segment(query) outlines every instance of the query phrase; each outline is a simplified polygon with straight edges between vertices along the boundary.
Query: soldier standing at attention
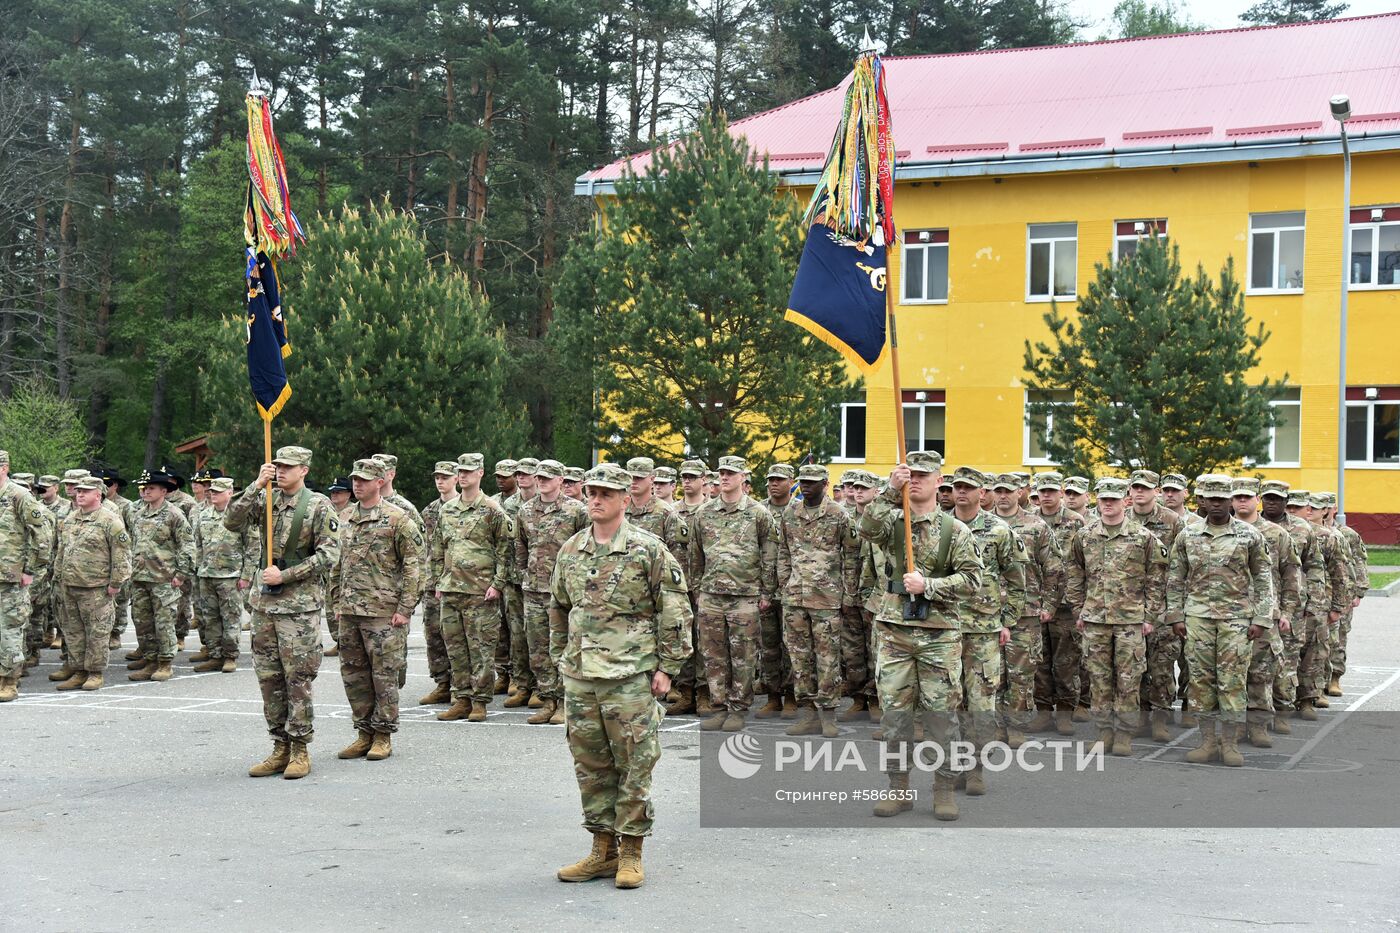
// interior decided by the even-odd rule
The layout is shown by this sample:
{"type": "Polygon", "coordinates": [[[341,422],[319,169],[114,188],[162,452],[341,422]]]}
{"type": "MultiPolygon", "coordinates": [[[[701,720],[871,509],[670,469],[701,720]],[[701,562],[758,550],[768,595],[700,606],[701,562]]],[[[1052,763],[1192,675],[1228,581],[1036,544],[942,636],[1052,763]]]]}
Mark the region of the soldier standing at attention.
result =
{"type": "Polygon", "coordinates": [[[358,459],[350,475],[358,505],[340,529],[340,562],[331,574],[329,599],[339,631],[341,674],[358,738],[337,755],[342,759],[384,760],[392,755],[391,737],[398,727],[400,674],[405,661],[408,624],[419,598],[423,538],[410,513],[382,499],[387,466],[380,459],[358,459]]]}
{"type": "MultiPolygon", "coordinates": [[[[1030,727],[1037,731],[1047,728],[1050,722],[1050,711],[1054,709],[1054,728],[1061,735],[1072,735],[1074,730],[1072,715],[1080,697],[1080,638],[1071,608],[1065,603],[1062,586],[1054,595],[1055,612],[1051,620],[1043,625],[1043,649],[1036,679],[1036,703],[1041,712],[1030,727]]],[[[1056,471],[1036,475],[1032,483],[1039,498],[1038,516],[1049,526],[1059,554],[1067,555],[1073,536],[1085,523],[1084,518],[1066,507],[1062,500],[1063,476],[1056,471]]]]}
{"type": "Polygon", "coordinates": [[[1354,581],[1348,593],[1350,600],[1338,624],[1330,628],[1329,655],[1329,679],[1324,694],[1333,697],[1341,696],[1340,678],[1345,674],[1347,645],[1354,611],[1369,591],[1368,555],[1364,544],[1358,532],[1337,520],[1336,494],[1329,492],[1328,525],[1340,534],[1344,543],[1351,575],[1354,581]]]}
{"type": "MultiPolygon", "coordinates": [[[[632,478],[630,489],[630,501],[627,507],[627,520],[632,524],[654,534],[664,542],[687,576],[688,585],[692,585],[688,564],[690,557],[690,522],[675,511],[671,504],[662,502],[653,495],[655,466],[652,458],[636,457],[627,461],[626,470],[632,478]]],[[[694,712],[700,715],[711,715],[716,712],[704,683],[703,660],[693,655],[689,663],[695,665],[694,712]]],[[[691,712],[685,708],[690,695],[683,691],[679,695],[678,711],[691,712]]],[[[693,643],[694,654],[700,654],[698,644],[693,643]]]]}
{"type": "MultiPolygon", "coordinates": [[[[506,675],[509,694],[503,705],[506,709],[525,706],[533,697],[535,686],[529,666],[528,649],[525,642],[523,614],[523,593],[519,584],[519,575],[515,568],[513,547],[508,547],[504,586],[500,602],[501,616],[500,633],[496,643],[494,665],[496,686],[502,674],[506,675]]],[[[517,478],[518,461],[508,458],[497,461],[493,470],[498,492],[490,497],[501,507],[512,524],[524,500],[518,495],[517,478]]]]}
{"type": "MultiPolygon", "coordinates": [[[[934,818],[948,822],[959,818],[949,751],[957,735],[957,714],[962,698],[961,605],[979,590],[983,569],[971,531],[936,505],[942,459],[938,453],[921,451],[908,453],[908,464],[894,468],[887,488],[866,509],[858,521],[859,534],[886,554],[891,571],[889,592],[885,593],[875,619],[878,688],[881,696],[883,740],[910,754],[916,715],[920,718],[927,740],[941,744],[945,763],[935,773],[933,788],[934,818]],[[901,490],[908,484],[915,569],[907,573],[901,490]],[[922,619],[905,610],[918,605],[925,609],[922,619]]],[[[913,807],[906,762],[890,769],[890,795],[875,805],[874,815],[888,818],[913,807]]]]}
{"type": "Polygon", "coordinates": [[[132,612],[143,654],[143,660],[129,664],[129,681],[166,681],[172,676],[171,664],[177,650],[176,629],[183,580],[193,576],[193,547],[189,524],[183,513],[166,501],[167,494],[175,488],[174,480],[166,473],[145,471],[138,480],[143,506],[136,511],[133,556],[132,589],[132,612]]]}
{"type": "Polygon", "coordinates": [[[351,482],[348,477],[336,476],[326,488],[326,493],[337,516],[340,517],[353,502],[351,482]]]}
{"type": "Polygon", "coordinates": [[[1331,591],[1331,611],[1317,616],[1309,626],[1304,642],[1300,669],[1299,692],[1299,718],[1315,717],[1315,708],[1326,708],[1330,705],[1324,691],[1330,672],[1330,653],[1334,630],[1352,604],[1354,580],[1350,566],[1348,549],[1340,533],[1328,524],[1330,509],[1335,501],[1329,492],[1314,492],[1309,496],[1305,516],[1318,533],[1331,591]]]}
{"type": "Polygon", "coordinates": [[[239,650],[238,640],[241,629],[243,593],[249,588],[258,571],[260,537],[254,527],[246,526],[239,531],[231,531],[223,523],[232,497],[233,479],[221,477],[210,482],[209,503],[197,511],[192,537],[195,554],[196,596],[202,641],[209,653],[208,659],[194,666],[196,672],[235,672],[239,650]]]}
{"type": "Polygon", "coordinates": [[[1200,745],[1185,756],[1189,763],[1205,763],[1218,759],[1231,768],[1244,765],[1237,743],[1246,713],[1246,682],[1251,653],[1249,644],[1272,626],[1274,596],[1267,544],[1258,531],[1230,514],[1232,485],[1229,477],[1210,473],[1202,478],[1195,491],[1206,512],[1205,521],[1188,527],[1178,534],[1171,550],[1167,593],[1167,618],[1185,638],[1190,672],[1188,692],[1193,710],[1197,712],[1201,733],[1200,745]]]}
{"type": "Polygon", "coordinates": [[[577,501],[583,502],[582,485],[585,471],[580,467],[566,466],[561,490],[564,496],[577,501]]]}
{"type": "MultiPolygon", "coordinates": [[[[837,716],[838,722],[858,721],[865,714],[871,721],[879,722],[882,712],[875,684],[875,655],[873,621],[887,583],[886,557],[881,550],[867,540],[861,538],[859,555],[860,575],[858,599],[859,604],[854,617],[846,617],[843,629],[843,666],[847,680],[847,691],[853,698],[852,706],[837,716]]],[[[854,470],[846,497],[853,505],[856,523],[878,493],[881,483],[874,474],[864,470],[854,470]]]]}
{"type": "Polygon", "coordinates": [[[696,594],[696,613],[705,663],[705,675],[717,712],[700,723],[701,730],[734,732],[742,729],[752,702],[760,610],[772,605],[776,582],[777,527],[767,508],[744,494],[743,485],[748,466],[742,457],[728,456],[719,458],[721,494],[694,514],[688,562],[694,576],[690,587],[696,594]]]}
{"type": "Polygon", "coordinates": [[[119,516],[103,507],[102,481],[89,475],[75,482],[75,506],[59,526],[58,554],[55,569],[55,591],[66,607],[58,616],[62,624],[67,661],[60,672],[68,676],[57,686],[59,690],[82,689],[92,691],[102,688],[110,650],[108,638],[114,618],[114,598],[131,573],[130,539],[119,516]]]}
{"type": "Polygon", "coordinates": [[[1063,487],[1063,500],[1066,507],[1088,521],[1090,517],[1088,496],[1089,480],[1082,476],[1071,476],[1065,479],[1063,487]]]}
{"type": "MultiPolygon", "coordinates": [[[[419,705],[443,704],[451,701],[451,667],[442,633],[440,618],[441,602],[437,595],[429,574],[425,574],[423,600],[424,631],[429,672],[435,683],[434,689],[419,699],[419,705]]],[[[424,541],[431,542],[444,505],[458,496],[455,461],[437,461],[434,468],[433,480],[440,496],[422,509],[424,541]]]]}
{"type": "MultiPolygon", "coordinates": [[[[524,624],[523,594],[522,583],[523,569],[515,563],[513,546],[510,550],[508,570],[509,594],[517,610],[514,623],[505,642],[498,642],[496,652],[496,685],[500,687],[501,677],[507,666],[514,670],[517,656],[526,671],[526,681],[529,686],[528,692],[514,704],[508,698],[506,707],[526,705],[533,710],[544,705],[530,668],[529,653],[524,624]]],[[[515,489],[511,504],[501,503],[514,523],[520,508],[536,494],[536,473],[539,462],[537,458],[525,457],[517,461],[513,478],[515,489]]]]}
{"type": "Polygon", "coordinates": [[[324,578],[340,564],[339,523],[327,498],[304,487],[312,459],[312,450],[291,446],[279,448],[272,462],[262,465],[257,477],[225,511],[225,526],[235,532],[264,521],[264,496],[273,495],[272,565],[263,569],[252,596],[252,655],[262,697],[265,720],[274,743],[272,754],[248,771],[253,778],[281,773],[287,779],[299,779],[311,772],[308,745],[314,736],[313,684],[321,663],[320,620],[325,594],[324,578]],[[276,494],[268,487],[276,480],[276,494]]]}
{"type": "Polygon", "coordinates": [[[495,499],[480,493],[485,458],[479,453],[463,453],[457,460],[457,483],[461,495],[443,505],[429,550],[430,580],[442,605],[441,626],[451,669],[453,705],[438,715],[438,720],[480,722],[486,720],[486,706],[493,695],[495,647],[501,630],[499,604],[506,589],[514,525],[504,509],[495,499]]]}
{"type": "MultiPolygon", "coordinates": [[[[182,652],[193,621],[195,580],[192,574],[183,578],[180,587],[180,598],[177,608],[175,633],[177,650],[182,652]]],[[[169,477],[174,484],[174,488],[167,495],[166,500],[170,505],[180,510],[189,524],[192,532],[195,519],[193,512],[198,503],[197,499],[184,491],[185,477],[176,470],[166,465],[162,465],[160,471],[169,477]]]]}
{"type": "Polygon", "coordinates": [[[10,479],[9,453],[0,449],[0,702],[9,702],[18,696],[18,681],[24,672],[26,629],[31,613],[30,588],[49,568],[54,553],[53,536],[55,523],[52,516],[35,500],[31,493],[10,479]]]}
{"type": "Polygon", "coordinates": [[[556,559],[561,546],[588,524],[586,507],[561,495],[563,464],[547,458],[536,467],[536,495],[521,507],[516,517],[513,540],[515,565],[520,568],[524,595],[525,635],[532,674],[544,704],[526,720],[528,724],[564,724],[564,712],[558,672],[550,653],[549,606],[549,588],[556,559]]]}
{"type": "Polygon", "coordinates": [[[705,494],[707,498],[712,499],[716,498],[719,494],[718,475],[717,471],[707,471],[705,475],[705,494]]]}
{"type": "Polygon", "coordinates": [[[789,735],[821,734],[832,738],[838,734],[835,709],[841,693],[841,629],[843,610],[858,608],[859,580],[859,535],[843,507],[825,496],[829,472],[819,464],[804,464],[797,473],[803,499],[784,511],[779,525],[778,584],[784,610],[783,628],[799,710],[799,720],[786,730],[789,735]]]}
{"type": "MultiPolygon", "coordinates": [[[[700,647],[700,636],[697,616],[692,628],[692,643],[695,649],[674,682],[667,709],[667,715],[680,715],[694,712],[697,685],[706,678],[700,647]]],[[[698,460],[687,460],[682,463],[679,474],[682,488],[682,500],[673,506],[689,528],[693,542],[694,519],[699,509],[710,501],[704,494],[704,484],[705,464],[698,460]]],[[[686,574],[691,591],[692,614],[696,611],[695,574],[686,574]]]]}
{"type": "Polygon", "coordinates": [[[1118,756],[1131,756],[1133,734],[1138,725],[1141,682],[1146,666],[1146,640],[1164,613],[1167,552],[1161,541],[1141,524],[1125,520],[1124,505],[1130,489],[1121,479],[1103,478],[1096,485],[1099,515],[1074,537],[1066,564],[1066,598],[1075,613],[1089,672],[1092,708],[1098,729],[1098,743],[1118,756]]]}
{"type": "MultiPolygon", "coordinates": [[[[62,611],[62,589],[55,581],[55,567],[51,566],[45,576],[45,583],[41,590],[31,591],[32,611],[27,631],[26,652],[26,665],[31,668],[38,663],[40,648],[52,645],[59,632],[59,617],[62,611]]],[[[37,477],[33,491],[39,503],[53,519],[53,546],[57,548],[59,524],[71,509],[70,501],[59,494],[59,477],[50,474],[37,477]]]]}
{"type": "Polygon", "coordinates": [[[618,465],[604,463],[587,473],[585,481],[590,526],[573,536],[560,551],[552,577],[550,616],[551,652],[563,678],[567,737],[582,798],[584,828],[593,835],[592,851],[584,859],[558,870],[560,881],[582,881],[614,875],[617,888],[634,888],[643,884],[642,842],[652,829],[651,775],[661,753],[657,730],[663,716],[659,702],[690,653],[691,611],[682,566],[655,536],[641,533],[624,518],[631,476],[618,465]],[[617,581],[601,588],[597,580],[617,581]]]}
{"type": "MultiPolygon", "coordinates": [[[[372,457],[385,465],[386,470],[384,488],[382,497],[383,501],[396,506],[409,513],[422,538],[425,526],[420,512],[408,499],[395,491],[393,485],[396,475],[398,459],[396,455],[381,453],[372,457]]],[[[407,641],[406,636],[402,642],[404,655],[399,670],[399,688],[402,689],[406,683],[407,661],[407,641]]],[[[426,556],[426,549],[422,549],[422,557],[424,564],[419,569],[420,580],[427,575],[426,556]]],[[[412,608],[408,615],[411,620],[412,608]]]]}
{"type": "MultiPolygon", "coordinates": [[[[114,469],[102,469],[92,473],[104,481],[105,491],[105,504],[121,517],[128,534],[135,542],[134,504],[119,493],[128,484],[114,469]]],[[[131,585],[129,581],[115,601],[116,618],[113,629],[113,637],[119,641],[120,636],[126,629],[130,612],[130,593],[131,585]]],[[[124,655],[127,662],[141,660],[145,657],[138,639],[137,649],[124,655]]]]}
{"type": "Polygon", "coordinates": [[[1296,615],[1290,617],[1290,627],[1281,631],[1280,654],[1273,685],[1272,707],[1274,711],[1272,725],[1273,732],[1285,735],[1292,734],[1289,718],[1296,710],[1298,690],[1298,670],[1303,639],[1308,627],[1308,620],[1321,606],[1324,615],[1330,599],[1330,588],[1316,533],[1307,521],[1289,512],[1290,485],[1280,481],[1265,481],[1261,488],[1262,513],[1265,519],[1287,532],[1300,563],[1301,591],[1296,615]]]}
{"type": "Polygon", "coordinates": [[[1185,506],[1187,486],[1186,478],[1180,474],[1169,473],[1161,475],[1160,484],[1160,497],[1162,506],[1176,515],[1179,521],[1184,521],[1187,515],[1185,506]]]}
{"type": "Polygon", "coordinates": [[[663,502],[674,505],[675,493],[677,482],[677,472],[673,467],[660,466],[655,469],[653,491],[655,496],[663,502]]]}
{"type": "MultiPolygon", "coordinates": [[[[761,658],[760,663],[762,689],[767,695],[767,704],[756,712],[756,718],[768,718],[781,715],[788,719],[797,712],[792,687],[790,661],[783,638],[782,611],[780,592],[767,610],[760,609],[761,658]]],[[[766,472],[767,497],[763,504],[779,527],[783,513],[793,500],[792,489],[796,476],[794,468],[786,463],[776,463],[766,472]]]]}

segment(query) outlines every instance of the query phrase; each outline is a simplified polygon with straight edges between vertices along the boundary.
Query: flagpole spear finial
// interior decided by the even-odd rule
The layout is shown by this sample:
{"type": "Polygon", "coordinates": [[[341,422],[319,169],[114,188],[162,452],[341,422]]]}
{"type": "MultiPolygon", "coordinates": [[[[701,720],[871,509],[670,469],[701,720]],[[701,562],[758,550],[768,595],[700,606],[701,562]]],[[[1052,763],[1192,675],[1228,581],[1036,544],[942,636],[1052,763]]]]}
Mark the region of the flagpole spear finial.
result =
{"type": "Polygon", "coordinates": [[[863,38],[859,48],[859,52],[862,56],[879,54],[880,46],[871,36],[867,25],[863,29],[863,38]]]}
{"type": "Polygon", "coordinates": [[[256,68],[254,65],[248,89],[248,93],[254,95],[265,96],[265,92],[262,87],[257,75],[256,68]]]}

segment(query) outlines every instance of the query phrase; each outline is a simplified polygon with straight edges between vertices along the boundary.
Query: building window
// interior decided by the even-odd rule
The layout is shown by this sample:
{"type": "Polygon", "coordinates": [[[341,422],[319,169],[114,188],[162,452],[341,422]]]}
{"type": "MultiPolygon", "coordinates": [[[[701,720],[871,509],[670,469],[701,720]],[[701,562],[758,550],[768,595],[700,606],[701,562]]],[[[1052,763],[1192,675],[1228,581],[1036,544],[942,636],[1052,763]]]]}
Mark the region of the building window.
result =
{"type": "Polygon", "coordinates": [[[906,303],[946,303],[948,296],[948,274],[949,236],[948,229],[910,230],[904,232],[902,259],[903,295],[902,301],[906,303]]]}
{"type": "Polygon", "coordinates": [[[1073,223],[1028,224],[1028,259],[1027,298],[1032,301],[1074,297],[1076,292],[1077,250],[1077,224],[1073,223]]]}
{"type": "Polygon", "coordinates": [[[1274,419],[1270,432],[1269,456],[1260,465],[1279,467],[1296,467],[1300,465],[1301,447],[1301,401],[1299,389],[1288,389],[1270,403],[1274,419]]]}
{"type": "Polygon", "coordinates": [[[1304,230],[1304,211],[1250,215],[1250,276],[1249,293],[1303,292],[1304,230]]]}
{"type": "Polygon", "coordinates": [[[1065,390],[1047,391],[1027,391],[1026,396],[1024,445],[1023,450],[1023,462],[1029,464],[1052,464],[1047,447],[1047,441],[1054,436],[1057,413],[1063,418],[1068,416],[1068,409],[1072,400],[1072,392],[1065,390]]]}
{"type": "Polygon", "coordinates": [[[902,398],[906,451],[936,451],[941,455],[945,453],[945,393],[941,390],[902,390],[902,398]]]}
{"type": "Polygon", "coordinates": [[[1350,216],[1350,283],[1353,288],[1387,288],[1400,287],[1400,207],[1352,209],[1350,216]]]}
{"type": "Polygon", "coordinates": [[[863,462],[866,458],[866,439],[867,407],[865,402],[843,403],[839,406],[840,414],[840,426],[838,455],[834,460],[838,462],[863,462]]]}
{"type": "Polygon", "coordinates": [[[1141,239],[1154,234],[1160,239],[1165,239],[1167,235],[1167,220],[1163,218],[1130,221],[1119,221],[1115,223],[1114,262],[1129,258],[1134,255],[1141,239]]]}
{"type": "Polygon", "coordinates": [[[1400,466],[1400,387],[1347,389],[1346,459],[1349,465],[1364,466],[1400,466]]]}

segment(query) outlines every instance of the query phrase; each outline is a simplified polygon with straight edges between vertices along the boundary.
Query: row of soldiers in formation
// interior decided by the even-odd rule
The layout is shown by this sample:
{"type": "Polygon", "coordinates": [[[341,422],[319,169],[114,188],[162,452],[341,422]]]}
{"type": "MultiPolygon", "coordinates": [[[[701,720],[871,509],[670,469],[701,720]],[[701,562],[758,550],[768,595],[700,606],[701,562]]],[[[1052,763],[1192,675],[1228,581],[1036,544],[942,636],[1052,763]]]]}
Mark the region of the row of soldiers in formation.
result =
{"type": "MultiPolygon", "coordinates": [[[[623,483],[626,524],[662,545],[670,561],[652,560],[646,579],[630,580],[626,563],[576,580],[587,606],[568,594],[558,555],[597,519],[574,500],[583,478],[555,461],[503,460],[496,463],[497,497],[482,495],[479,453],[435,464],[439,498],[420,512],[391,489],[396,463],[388,454],[362,461],[329,491],[347,494],[342,510],[303,489],[311,452],[287,447],[239,497],[227,478],[211,481],[209,535],[232,534],[224,550],[243,556],[231,585],[248,587],[258,575],[261,490],[277,478],[274,565],[253,589],[253,650],[275,752],[251,772],[297,777],[307,772],[322,601],[328,598],[358,737],[340,757],[388,758],[402,680],[408,618],[423,595],[430,670],[438,685],[422,702],[452,702],[439,718],[480,721],[493,694],[508,686],[507,706],[537,706],[532,723],[568,721],[570,701],[560,659],[574,654],[573,672],[597,679],[643,662],[675,677],[670,712],[705,709],[704,730],[742,730],[757,689],[769,698],[756,716],[796,716],[789,733],[835,735],[841,696],[853,699],[839,719],[875,718],[886,741],[907,741],[921,731],[942,742],[960,727],[979,745],[996,737],[1018,746],[1030,730],[1073,731],[1073,719],[1093,717],[1112,752],[1129,755],[1134,732],[1165,742],[1182,666],[1191,716],[1201,713],[1201,743],[1187,759],[1238,765],[1241,727],[1256,746],[1339,693],[1351,610],[1365,591],[1365,553],[1353,531],[1333,524],[1329,494],[1300,494],[1284,484],[1206,475],[1195,483],[1201,516],[1185,513],[1185,478],[1146,471],[1098,481],[1098,510],[1087,509],[1088,480],[1057,475],[988,474],[963,466],[944,477],[939,454],[917,451],[883,483],[866,471],[850,470],[828,495],[824,467],[773,465],[763,502],[750,497],[748,464],[727,456],[712,473],[698,460],[681,464],[682,501],[670,502],[667,471],[640,457],[589,484],[599,494],[623,483]],[[652,580],[649,611],[615,626],[607,602],[652,580]],[[903,509],[907,488],[915,556],[905,574],[903,509]],[[666,590],[685,593],[685,605],[661,610],[666,590]]],[[[153,678],[167,674],[173,594],[202,561],[167,516],[168,536],[110,522],[112,547],[135,540],[137,576],[164,576],[165,590],[132,600],[139,634],[154,631],[153,678]]],[[[650,803],[622,801],[630,768],[611,747],[613,780],[603,808],[631,830],[650,829],[650,803]]],[[[115,595],[124,580],[69,572],[83,541],[61,534],[56,565],[71,608],[75,588],[115,595]]],[[[173,485],[168,474],[143,476],[143,513],[154,529],[173,485]]],[[[223,670],[230,630],[236,658],[237,622],[200,624],[207,651],[223,670]]],[[[95,633],[69,639],[66,667],[87,686],[94,672],[86,667],[95,633]]],[[[938,772],[934,786],[935,815],[956,818],[952,773],[938,772]]],[[[961,777],[970,796],[986,792],[981,767],[961,777]]],[[[81,493],[101,488],[95,477],[71,475],[82,513],[81,493]]],[[[875,812],[893,816],[909,803],[894,793],[875,812]]],[[[581,728],[575,757],[600,754],[581,728]]],[[[592,794],[579,773],[588,826],[592,794]]],[[[891,790],[907,789],[907,773],[895,772],[891,790]]],[[[608,746],[602,719],[593,739],[608,746]]]]}

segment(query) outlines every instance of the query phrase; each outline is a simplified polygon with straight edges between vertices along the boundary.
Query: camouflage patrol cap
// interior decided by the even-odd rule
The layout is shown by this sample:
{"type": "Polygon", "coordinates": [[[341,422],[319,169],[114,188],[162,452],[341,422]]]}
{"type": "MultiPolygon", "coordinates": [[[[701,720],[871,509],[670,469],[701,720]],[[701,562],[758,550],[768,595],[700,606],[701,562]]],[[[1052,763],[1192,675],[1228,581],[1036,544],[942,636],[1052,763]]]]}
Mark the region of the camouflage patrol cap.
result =
{"type": "Polygon", "coordinates": [[[662,483],[673,483],[677,482],[678,476],[676,469],[668,466],[662,466],[656,468],[655,477],[657,482],[662,483]]]}
{"type": "Polygon", "coordinates": [[[35,482],[35,474],[26,472],[12,473],[10,477],[12,481],[31,489],[35,482]]]}
{"type": "Polygon", "coordinates": [[[357,459],[350,474],[351,478],[358,478],[364,480],[384,479],[388,466],[384,461],[376,458],[357,459]]]}
{"type": "Polygon", "coordinates": [[[1165,489],[1174,489],[1185,490],[1188,488],[1186,480],[1183,475],[1174,473],[1163,474],[1160,483],[1160,488],[1165,489]]]}
{"type": "Polygon", "coordinates": [[[1277,480],[1265,480],[1261,486],[1261,496],[1274,496],[1287,499],[1289,495],[1290,487],[1288,483],[1277,480]]]}
{"type": "Polygon", "coordinates": [[[312,461],[312,451],[306,448],[297,446],[287,446],[278,449],[272,463],[276,465],[293,466],[310,466],[312,461]]]}
{"type": "Polygon", "coordinates": [[[1038,492],[1044,489],[1062,490],[1064,483],[1064,478],[1061,473],[1053,471],[1037,474],[1033,479],[1033,488],[1038,492]]]}
{"type": "Polygon", "coordinates": [[[376,453],[371,458],[383,463],[387,470],[397,470],[398,456],[385,453],[376,453]]]}
{"type": "Polygon", "coordinates": [[[541,460],[537,468],[537,476],[548,478],[562,478],[564,474],[564,465],[557,460],[549,459],[541,460]]]}
{"type": "Polygon", "coordinates": [[[853,469],[846,469],[841,475],[838,484],[843,486],[849,484],[857,471],[853,469]]]}
{"type": "Polygon", "coordinates": [[[792,480],[796,478],[796,471],[790,464],[784,463],[774,463],[768,470],[765,479],[780,478],[792,480]]]}
{"type": "Polygon", "coordinates": [[[1087,494],[1090,487],[1090,482],[1088,478],[1080,475],[1076,475],[1065,478],[1063,488],[1063,492],[1074,492],[1082,494],[1087,494]]]}
{"type": "Polygon", "coordinates": [[[1307,506],[1309,498],[1311,494],[1308,490],[1296,489],[1292,489],[1289,493],[1287,503],[1290,506],[1307,506]]]}
{"type": "Polygon", "coordinates": [[[210,481],[210,492],[231,492],[234,487],[233,479],[229,477],[218,477],[210,481]]]}
{"type": "Polygon", "coordinates": [[[1331,508],[1336,506],[1336,497],[1334,493],[1323,491],[1311,493],[1308,504],[1315,508],[1331,508]]]}
{"type": "Polygon", "coordinates": [[[690,459],[683,462],[680,467],[679,471],[680,477],[693,476],[703,477],[707,471],[706,465],[702,460],[690,459]]]}
{"type": "Polygon", "coordinates": [[[82,469],[69,469],[63,474],[62,481],[65,484],[76,484],[85,477],[91,475],[88,470],[82,469]]]}
{"type": "Polygon", "coordinates": [[[1004,489],[1014,491],[1020,489],[1022,484],[1018,475],[1014,473],[1000,473],[995,476],[991,484],[991,489],[996,490],[1004,489]]]}
{"type": "Polygon", "coordinates": [[[1095,486],[1095,493],[1099,499],[1122,499],[1127,496],[1129,489],[1129,484],[1120,478],[1112,477],[1105,477],[1098,480],[1095,486]]]}
{"type": "Polygon", "coordinates": [[[58,476],[51,474],[46,474],[38,477],[36,481],[36,486],[40,488],[47,488],[58,485],[60,481],[58,476]]]}
{"type": "Polygon", "coordinates": [[[1160,481],[1159,474],[1153,471],[1144,469],[1132,471],[1129,480],[1129,485],[1143,486],[1144,488],[1154,489],[1158,488],[1160,481]]]}
{"type": "Polygon", "coordinates": [[[952,471],[951,478],[953,483],[967,485],[976,488],[982,488],[985,484],[985,478],[979,470],[965,466],[960,466],[952,471]]]}
{"type": "MultiPolygon", "coordinates": [[[[723,456],[719,458],[718,472],[734,472],[742,474],[748,474],[748,467],[745,459],[738,456],[723,456]]],[[[629,462],[629,470],[632,468],[629,462]]]]}
{"type": "Polygon", "coordinates": [[[712,483],[718,483],[718,471],[707,471],[704,475],[704,479],[707,484],[712,483]]]}
{"type": "Polygon", "coordinates": [[[1018,480],[1020,487],[1026,487],[1030,485],[1031,479],[1031,474],[1027,472],[1014,471],[1010,474],[1018,480]]]}
{"type": "Polygon", "coordinates": [[[1259,480],[1249,477],[1235,477],[1232,483],[1232,496],[1259,496],[1260,488],[1259,480]]]}
{"type": "Polygon", "coordinates": [[[101,490],[105,488],[105,480],[88,473],[74,480],[74,485],[76,489],[86,490],[90,491],[95,490],[101,490]]]}
{"type": "Polygon", "coordinates": [[[1200,479],[1196,487],[1195,494],[1197,498],[1229,498],[1232,493],[1233,481],[1231,477],[1220,474],[1205,474],[1200,479]]]}
{"type": "Polygon", "coordinates": [[[565,482],[572,482],[581,483],[585,477],[585,471],[581,468],[573,466],[565,467],[564,476],[565,482]]]}
{"type": "Polygon", "coordinates": [[[497,461],[494,470],[495,475],[500,476],[513,476],[518,466],[517,460],[506,458],[497,461]]]}
{"type": "Polygon", "coordinates": [[[865,470],[857,469],[851,471],[850,485],[865,488],[878,488],[880,484],[880,480],[872,473],[865,470]]]}
{"type": "Polygon", "coordinates": [[[443,475],[450,476],[455,475],[457,464],[453,461],[439,461],[435,463],[433,475],[443,475]]]}
{"type": "Polygon", "coordinates": [[[643,457],[635,457],[628,460],[626,464],[626,471],[632,476],[636,478],[645,478],[653,476],[655,472],[655,464],[653,458],[643,457]]]}
{"type": "MultiPolygon", "coordinates": [[[[473,471],[483,469],[484,465],[484,458],[482,454],[478,452],[462,453],[457,459],[454,469],[459,472],[473,471]]],[[[499,462],[497,468],[497,474],[502,476],[499,462]]]]}
{"type": "Polygon", "coordinates": [[[915,451],[907,454],[906,459],[906,465],[911,472],[935,473],[942,472],[943,456],[936,451],[915,451]]]}
{"type": "Polygon", "coordinates": [[[518,460],[515,471],[518,474],[531,475],[535,475],[539,465],[539,459],[531,457],[526,457],[518,460]]]}
{"type": "Polygon", "coordinates": [[[584,481],[584,487],[596,487],[621,491],[626,491],[630,489],[632,476],[629,472],[617,464],[604,462],[599,464],[585,474],[584,481]]]}
{"type": "Polygon", "coordinates": [[[825,481],[829,479],[829,473],[826,467],[819,464],[804,464],[799,468],[797,477],[799,481],[805,480],[810,481],[825,481]]]}

